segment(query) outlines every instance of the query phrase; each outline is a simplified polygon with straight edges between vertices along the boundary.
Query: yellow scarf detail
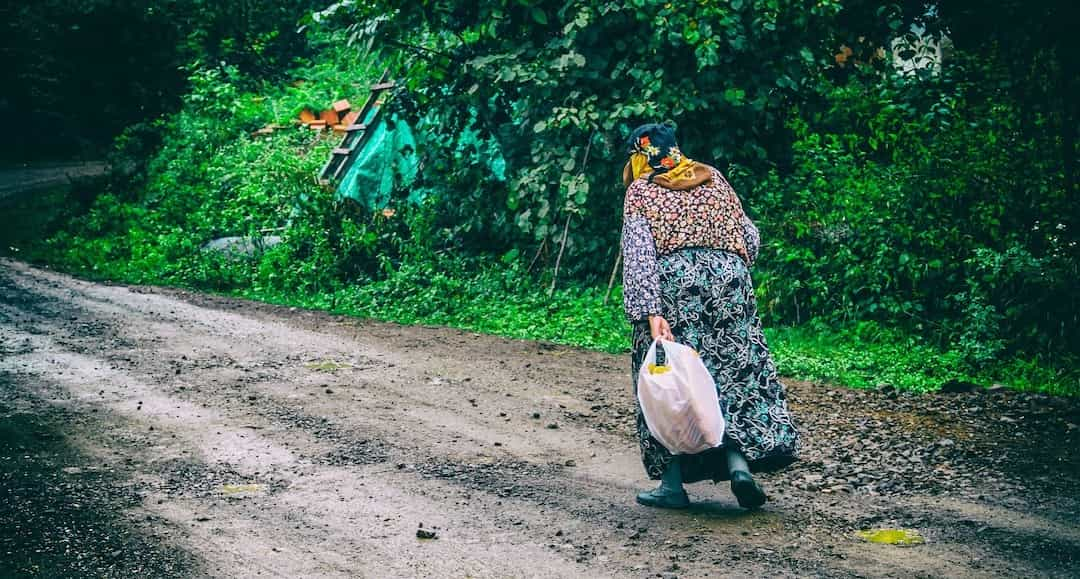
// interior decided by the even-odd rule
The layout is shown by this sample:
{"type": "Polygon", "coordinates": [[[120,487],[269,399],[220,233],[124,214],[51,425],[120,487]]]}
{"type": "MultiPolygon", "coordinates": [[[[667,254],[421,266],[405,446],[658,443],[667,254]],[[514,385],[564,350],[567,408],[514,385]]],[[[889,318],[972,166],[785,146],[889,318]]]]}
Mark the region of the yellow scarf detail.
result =
{"type": "Polygon", "coordinates": [[[695,173],[694,169],[696,165],[695,162],[686,157],[683,157],[677,166],[664,173],[670,182],[677,183],[687,179],[693,179],[695,173]]]}
{"type": "Polygon", "coordinates": [[[646,155],[639,153],[634,153],[630,158],[632,181],[637,179],[646,174],[652,172],[652,169],[648,163],[648,158],[646,155]]]}
{"type": "MultiPolygon", "coordinates": [[[[675,167],[653,178],[653,182],[666,188],[677,190],[686,190],[707,182],[711,179],[711,168],[684,157],[675,167]]],[[[634,181],[653,172],[652,168],[648,163],[648,157],[640,152],[631,155],[629,160],[624,168],[623,175],[624,186],[628,186],[634,181]]]]}

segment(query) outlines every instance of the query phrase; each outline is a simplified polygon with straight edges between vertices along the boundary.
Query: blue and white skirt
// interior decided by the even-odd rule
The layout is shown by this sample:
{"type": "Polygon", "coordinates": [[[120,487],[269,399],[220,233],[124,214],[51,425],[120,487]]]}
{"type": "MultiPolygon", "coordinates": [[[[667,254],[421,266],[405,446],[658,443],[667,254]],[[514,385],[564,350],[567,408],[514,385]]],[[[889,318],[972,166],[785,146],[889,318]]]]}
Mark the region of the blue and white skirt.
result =
{"type": "MultiPolygon", "coordinates": [[[[753,472],[771,471],[784,467],[797,460],[801,438],[787,406],[784,385],[780,382],[763,333],[748,267],[739,256],[721,250],[689,248],[660,257],[661,315],[669,322],[676,341],[696,349],[715,380],[722,412],[727,423],[725,445],[734,445],[744,453],[753,472]]],[[[681,457],[684,482],[728,480],[729,476],[724,452],[713,450],[681,457]]],[[[643,463],[650,479],[659,479],[672,458],[672,454],[651,436],[639,408],[637,414],[637,429],[643,463]]],[[[638,372],[652,340],[647,322],[639,322],[633,328],[632,374],[636,393],[638,372]]]]}

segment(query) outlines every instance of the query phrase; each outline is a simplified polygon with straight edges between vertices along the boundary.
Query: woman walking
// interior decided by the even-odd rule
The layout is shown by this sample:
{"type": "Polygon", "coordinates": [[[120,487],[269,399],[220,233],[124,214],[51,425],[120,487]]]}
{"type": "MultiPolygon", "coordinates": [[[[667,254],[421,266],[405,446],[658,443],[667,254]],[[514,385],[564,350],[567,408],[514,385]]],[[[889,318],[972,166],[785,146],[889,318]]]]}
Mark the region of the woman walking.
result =
{"type": "Polygon", "coordinates": [[[658,488],[637,495],[640,504],[664,508],[684,508],[690,504],[682,484],[711,479],[715,482],[730,480],[733,493],[743,508],[756,508],[765,503],[766,495],[750,474],[782,468],[797,459],[799,438],[763,334],[749,272],[760,245],[757,229],[744,213],[738,197],[719,170],[684,157],[676,143],[674,125],[649,123],[634,130],[628,144],[629,159],[622,174],[626,186],[623,234],[625,311],[633,326],[632,372],[636,394],[638,372],[653,339],[676,341],[696,349],[714,379],[727,429],[722,447],[694,455],[673,455],[651,436],[639,407],[636,422],[643,463],[650,479],[662,481],[658,488]]]}

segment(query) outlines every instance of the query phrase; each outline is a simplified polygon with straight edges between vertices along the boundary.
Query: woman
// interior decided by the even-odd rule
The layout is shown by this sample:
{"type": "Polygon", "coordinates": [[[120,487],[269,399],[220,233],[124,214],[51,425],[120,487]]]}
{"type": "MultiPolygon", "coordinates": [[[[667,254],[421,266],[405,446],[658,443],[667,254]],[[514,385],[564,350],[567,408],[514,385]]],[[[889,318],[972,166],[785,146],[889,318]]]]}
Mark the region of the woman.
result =
{"type": "Polygon", "coordinates": [[[710,479],[716,482],[730,480],[733,493],[743,508],[757,508],[766,502],[765,494],[750,473],[779,469],[798,459],[799,437],[763,335],[749,272],[760,244],[757,230],[744,213],[735,193],[720,171],[682,156],[671,124],[647,124],[633,131],[629,141],[629,157],[623,176],[626,186],[623,235],[625,312],[633,325],[633,377],[636,394],[638,372],[651,342],[656,339],[676,341],[696,349],[715,380],[727,429],[722,447],[698,454],[674,456],[651,436],[639,407],[637,415],[637,428],[644,466],[650,478],[661,481],[659,488],[637,495],[640,504],[664,508],[684,508],[690,504],[682,484],[710,479]]]}

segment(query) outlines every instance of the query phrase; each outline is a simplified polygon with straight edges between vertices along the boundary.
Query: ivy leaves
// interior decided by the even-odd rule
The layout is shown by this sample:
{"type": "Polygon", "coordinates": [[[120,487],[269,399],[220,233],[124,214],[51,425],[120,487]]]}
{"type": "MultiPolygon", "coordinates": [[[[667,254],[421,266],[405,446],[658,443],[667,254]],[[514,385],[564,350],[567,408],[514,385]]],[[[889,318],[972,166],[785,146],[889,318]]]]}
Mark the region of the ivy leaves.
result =
{"type": "MultiPolygon", "coordinates": [[[[433,124],[428,155],[456,155],[456,135],[469,126],[497,144],[511,177],[500,205],[469,190],[447,190],[448,211],[469,222],[477,213],[495,214],[497,221],[514,224],[502,243],[516,243],[518,234],[538,242],[561,233],[566,214],[587,217],[569,233],[569,245],[586,267],[599,269],[617,244],[622,190],[619,177],[625,154],[620,145],[632,127],[643,122],[671,119],[679,124],[682,143],[690,156],[722,166],[733,162],[764,170],[768,159],[786,155],[782,116],[792,103],[811,97],[820,72],[815,55],[823,55],[841,5],[837,0],[821,0],[810,7],[796,0],[745,0],[687,5],[649,0],[611,1],[563,0],[496,0],[479,4],[427,1],[368,13],[391,16],[381,32],[384,47],[417,46],[413,53],[417,59],[445,58],[446,67],[413,67],[422,77],[408,79],[420,105],[415,112],[444,120],[433,124]],[[581,166],[588,148],[590,161],[581,166]],[[473,199],[484,205],[470,208],[473,199]]],[[[468,185],[470,168],[448,163],[446,181],[468,185]]]]}
{"type": "Polygon", "coordinates": [[[530,15],[533,21],[545,27],[548,23],[548,19],[545,11],[541,7],[537,6],[533,6],[530,10],[530,15]]]}

